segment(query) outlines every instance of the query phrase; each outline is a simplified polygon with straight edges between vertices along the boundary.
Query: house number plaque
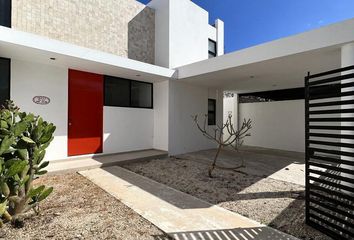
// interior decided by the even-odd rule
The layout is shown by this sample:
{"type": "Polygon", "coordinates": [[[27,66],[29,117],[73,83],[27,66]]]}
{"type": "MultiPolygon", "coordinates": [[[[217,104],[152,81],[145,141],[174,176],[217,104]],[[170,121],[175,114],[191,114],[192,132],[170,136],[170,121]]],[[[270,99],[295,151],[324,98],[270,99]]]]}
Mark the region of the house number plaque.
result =
{"type": "Polygon", "coordinates": [[[50,102],[50,98],[45,96],[36,96],[35,97],[34,96],[32,100],[35,104],[44,105],[48,105],[50,102]]]}

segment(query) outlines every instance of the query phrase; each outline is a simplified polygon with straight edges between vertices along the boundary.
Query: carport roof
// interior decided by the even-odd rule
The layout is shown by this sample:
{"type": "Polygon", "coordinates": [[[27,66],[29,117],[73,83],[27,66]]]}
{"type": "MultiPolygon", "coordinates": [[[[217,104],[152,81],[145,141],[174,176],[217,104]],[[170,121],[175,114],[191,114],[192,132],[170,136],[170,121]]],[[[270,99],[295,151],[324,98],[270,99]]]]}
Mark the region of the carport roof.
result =
{"type": "Polygon", "coordinates": [[[303,86],[304,78],[308,71],[314,72],[320,72],[340,67],[341,63],[341,46],[347,43],[354,42],[354,18],[349,20],[330,25],[322,28],[252,47],[207,60],[191,64],[177,68],[178,72],[178,77],[180,80],[210,87],[215,87],[238,92],[244,92],[288,88],[303,86]]]}
{"type": "Polygon", "coordinates": [[[287,88],[303,86],[304,78],[308,71],[314,73],[340,67],[341,63],[341,46],[347,43],[354,42],[354,18],[349,20],[334,24],[315,30],[270,42],[210,59],[179,67],[175,70],[141,62],[99,51],[82,47],[36,35],[0,26],[0,52],[3,57],[47,64],[62,67],[132,79],[153,82],[174,79],[208,87],[212,87],[239,92],[245,92],[287,88]],[[49,59],[56,58],[55,62],[49,59]]]}

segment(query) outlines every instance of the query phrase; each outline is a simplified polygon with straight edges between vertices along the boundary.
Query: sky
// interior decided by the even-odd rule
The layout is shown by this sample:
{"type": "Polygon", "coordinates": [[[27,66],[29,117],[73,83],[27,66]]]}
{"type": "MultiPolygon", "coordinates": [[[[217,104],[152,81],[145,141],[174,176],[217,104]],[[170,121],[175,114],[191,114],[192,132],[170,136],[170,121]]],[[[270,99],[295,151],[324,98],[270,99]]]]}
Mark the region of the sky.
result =
{"type": "MultiPolygon", "coordinates": [[[[281,38],[318,28],[327,25],[348,19],[354,18],[354,0],[192,0],[197,4],[209,12],[209,21],[212,25],[217,17],[225,22],[225,51],[226,53],[249,47],[281,38]]],[[[137,0],[146,4],[150,0],[137,0]]]]}

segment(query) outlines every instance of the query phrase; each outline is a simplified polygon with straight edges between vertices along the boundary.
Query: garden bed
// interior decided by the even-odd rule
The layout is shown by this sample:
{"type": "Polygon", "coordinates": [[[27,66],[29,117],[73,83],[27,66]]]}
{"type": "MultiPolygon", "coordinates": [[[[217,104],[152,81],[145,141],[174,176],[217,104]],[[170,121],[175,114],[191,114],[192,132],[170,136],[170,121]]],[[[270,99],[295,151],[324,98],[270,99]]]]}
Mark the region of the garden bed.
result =
{"type": "MultiPolygon", "coordinates": [[[[187,155],[179,158],[170,158],[153,160],[137,163],[127,164],[122,166],[132,171],[179,190],[192,195],[213,204],[215,204],[272,227],[302,239],[313,239],[320,240],[329,238],[316,230],[308,226],[304,222],[305,205],[304,198],[304,187],[294,183],[271,178],[266,175],[259,175],[259,169],[246,168],[247,175],[241,173],[222,170],[216,170],[212,179],[207,176],[209,160],[198,158],[198,155],[187,155]]],[[[246,158],[246,163],[252,164],[246,158]]],[[[263,158],[259,154],[256,158],[263,158]]],[[[250,154],[249,158],[255,155],[250,154]]],[[[266,159],[271,156],[265,156],[266,159]]]]}
{"type": "Polygon", "coordinates": [[[76,174],[64,174],[66,175],[47,176],[40,179],[36,184],[45,183],[46,185],[54,187],[54,191],[50,197],[43,202],[40,215],[26,221],[23,228],[17,229],[7,224],[0,230],[0,239],[19,239],[23,240],[28,239],[128,239],[156,239],[156,235],[161,239],[169,239],[163,232],[129,208],[80,175],[76,174]]]}

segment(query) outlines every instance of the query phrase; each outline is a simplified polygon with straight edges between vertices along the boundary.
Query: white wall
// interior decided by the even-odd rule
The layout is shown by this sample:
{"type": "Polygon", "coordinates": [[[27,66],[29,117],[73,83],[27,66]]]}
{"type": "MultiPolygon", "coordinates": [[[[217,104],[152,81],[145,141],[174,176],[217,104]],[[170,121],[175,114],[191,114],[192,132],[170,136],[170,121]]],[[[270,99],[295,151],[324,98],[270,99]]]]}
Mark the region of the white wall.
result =
{"type": "Polygon", "coordinates": [[[169,112],[169,81],[164,81],[162,82],[154,83],[154,91],[153,89],[154,95],[154,131],[153,148],[161,150],[168,151],[168,140],[169,132],[168,134],[169,112]]]}
{"type": "Polygon", "coordinates": [[[240,125],[243,119],[251,119],[252,121],[251,137],[248,137],[245,141],[246,145],[293,151],[304,152],[305,138],[305,119],[304,100],[293,100],[291,101],[263,102],[257,103],[245,103],[239,104],[239,117],[240,125]]]}
{"type": "Polygon", "coordinates": [[[217,51],[217,56],[225,55],[224,54],[224,22],[219,19],[218,18],[215,22],[216,33],[217,51]]]}
{"type": "Polygon", "coordinates": [[[216,42],[217,40],[217,29],[211,25],[209,25],[208,28],[208,38],[216,42]]]}
{"type": "MultiPolygon", "coordinates": [[[[235,129],[238,129],[238,97],[236,93],[234,96],[235,97],[228,97],[223,99],[223,123],[227,123],[226,122],[230,113],[232,116],[232,124],[233,124],[235,129]]],[[[229,136],[229,135],[226,130],[224,134],[224,139],[228,138],[229,136]]]]}
{"type": "Polygon", "coordinates": [[[148,149],[153,149],[153,134],[154,114],[154,110],[150,109],[129,108],[111,107],[104,107],[104,140],[103,149],[104,153],[114,153],[148,149]]]}
{"type": "Polygon", "coordinates": [[[170,12],[170,1],[166,0],[151,0],[148,5],[149,7],[155,9],[155,63],[156,65],[169,68],[169,62],[170,64],[169,55],[169,50],[170,46],[169,42],[170,36],[169,32],[170,26],[169,16],[170,12]]]}
{"type": "Polygon", "coordinates": [[[217,98],[217,122],[219,125],[222,121],[223,104],[222,101],[222,91],[210,90],[207,88],[176,81],[170,81],[170,101],[169,106],[170,110],[169,133],[169,154],[174,155],[206,149],[215,148],[216,144],[204,137],[194,124],[192,117],[194,115],[199,114],[201,120],[203,120],[204,115],[207,114],[208,106],[208,98],[217,98]]]}
{"type": "Polygon", "coordinates": [[[55,138],[47,150],[46,159],[50,160],[55,159],[67,158],[67,125],[68,87],[68,70],[64,68],[55,67],[47,65],[26,62],[12,59],[11,62],[11,97],[20,108],[24,111],[33,113],[37,115],[41,115],[46,121],[52,122],[56,125],[57,129],[55,133],[55,138]],[[51,101],[49,105],[41,105],[35,104],[32,100],[34,96],[45,96],[49,97],[51,101]]]}
{"type": "Polygon", "coordinates": [[[199,61],[206,59],[208,59],[208,21],[209,16],[208,12],[198,6],[189,0],[170,0],[170,10],[171,8],[170,17],[170,67],[173,68],[199,61]]]}
{"type": "MultiPolygon", "coordinates": [[[[63,68],[11,59],[11,97],[22,110],[27,112],[31,112],[37,115],[41,115],[46,121],[53,122],[57,128],[54,139],[47,151],[46,160],[58,160],[68,158],[67,153],[67,148],[68,90],[68,70],[63,68]],[[40,105],[33,103],[32,98],[35,96],[48,96],[51,100],[50,105],[40,105]]],[[[150,109],[104,107],[104,142],[103,147],[104,153],[113,153],[138,150],[153,148],[154,124],[154,120],[155,110],[150,109]]],[[[163,136],[167,131],[167,125],[164,129],[162,125],[156,133],[162,143],[156,145],[161,149],[167,150],[167,136],[163,136]]],[[[155,101],[158,111],[166,111],[166,104],[164,99],[168,93],[165,88],[155,94],[160,92],[162,100],[159,100],[160,96],[156,97],[155,101]]],[[[157,124],[164,121],[166,126],[166,118],[157,117],[157,124]]]]}
{"type": "MultiPolygon", "coordinates": [[[[169,151],[172,155],[212,148],[217,145],[206,138],[197,130],[191,115],[199,114],[201,118],[207,113],[208,103],[208,98],[213,98],[217,100],[217,123],[221,125],[223,116],[223,96],[222,91],[181,82],[177,80],[154,83],[154,109],[123,108],[115,107],[104,107],[104,143],[103,147],[104,153],[113,153],[155,148],[169,151]]],[[[54,140],[47,152],[46,159],[51,160],[67,159],[68,80],[68,69],[35,63],[12,60],[11,81],[11,98],[25,111],[40,115],[46,120],[54,123],[57,127],[54,140]],[[37,105],[32,102],[32,98],[37,95],[50,97],[51,101],[50,105],[37,105]]]]}
{"type": "Polygon", "coordinates": [[[208,59],[208,39],[209,37],[216,41],[220,39],[223,45],[223,31],[223,26],[221,21],[219,21],[220,28],[217,30],[209,24],[209,13],[194,3],[190,0],[153,0],[147,5],[155,10],[156,17],[155,18],[155,64],[169,68],[173,68],[208,59]]]}

